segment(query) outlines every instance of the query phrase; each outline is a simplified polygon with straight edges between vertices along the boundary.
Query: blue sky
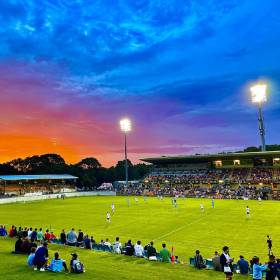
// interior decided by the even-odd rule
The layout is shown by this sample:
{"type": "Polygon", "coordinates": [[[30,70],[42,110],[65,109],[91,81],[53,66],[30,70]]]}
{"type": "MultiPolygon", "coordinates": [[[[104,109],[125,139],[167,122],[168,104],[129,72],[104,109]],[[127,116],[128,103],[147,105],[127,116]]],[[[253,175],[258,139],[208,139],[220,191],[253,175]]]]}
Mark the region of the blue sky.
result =
{"type": "Polygon", "coordinates": [[[16,156],[24,156],[51,150],[62,154],[70,161],[91,155],[99,157],[101,161],[108,165],[121,157],[122,139],[118,129],[118,120],[124,116],[130,116],[135,127],[130,137],[130,154],[133,161],[142,156],[232,150],[259,144],[256,109],[249,101],[249,85],[255,81],[263,80],[269,83],[269,98],[265,108],[265,115],[268,143],[279,143],[279,104],[280,18],[279,14],[280,2],[275,0],[265,1],[256,0],[222,1],[213,0],[189,1],[88,1],[78,0],[24,1],[9,0],[0,2],[0,86],[4,89],[0,99],[5,108],[0,115],[2,139],[17,139],[13,144],[25,137],[29,139],[16,155],[12,145],[3,143],[3,160],[16,156]]]}

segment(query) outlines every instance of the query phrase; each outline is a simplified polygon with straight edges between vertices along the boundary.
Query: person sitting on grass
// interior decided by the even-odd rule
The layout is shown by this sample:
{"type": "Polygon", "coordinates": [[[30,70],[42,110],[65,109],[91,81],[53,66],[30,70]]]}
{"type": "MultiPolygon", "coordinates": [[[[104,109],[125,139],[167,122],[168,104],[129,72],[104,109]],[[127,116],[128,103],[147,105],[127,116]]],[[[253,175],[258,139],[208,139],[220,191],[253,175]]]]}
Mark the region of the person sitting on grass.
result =
{"type": "Polygon", "coordinates": [[[18,254],[22,253],[22,249],[21,251],[23,240],[22,242],[22,238],[18,237],[17,241],[15,243],[15,251],[12,253],[18,254]]]}
{"type": "Polygon", "coordinates": [[[35,256],[36,248],[37,247],[32,247],[31,249],[31,253],[29,255],[27,259],[27,262],[28,266],[33,267],[33,261],[35,256]]]}
{"type": "Polygon", "coordinates": [[[110,247],[111,245],[111,243],[110,243],[108,238],[107,237],[104,243],[104,245],[110,247]]]}
{"type": "Polygon", "coordinates": [[[29,243],[28,246],[29,246],[28,251],[27,253],[30,254],[31,252],[31,248],[35,247],[36,248],[37,248],[37,244],[35,243],[33,238],[32,238],[29,243]]]}
{"type": "Polygon", "coordinates": [[[162,248],[159,253],[161,258],[162,262],[170,262],[170,253],[166,247],[166,245],[164,242],[162,245],[162,248]]]}
{"type": "Polygon", "coordinates": [[[237,263],[238,266],[240,271],[240,274],[247,275],[249,271],[249,265],[248,260],[247,262],[241,254],[239,261],[237,263]]]}
{"type": "Polygon", "coordinates": [[[147,245],[146,248],[148,260],[149,259],[152,257],[156,257],[156,252],[157,254],[156,250],[153,245],[154,245],[153,241],[151,241],[150,244],[147,245]]]}
{"type": "Polygon", "coordinates": [[[27,237],[23,238],[22,237],[21,250],[20,248],[21,253],[25,254],[29,254],[30,250],[30,245],[29,245],[30,243],[27,237]]]}
{"type": "Polygon", "coordinates": [[[84,265],[79,261],[78,256],[76,253],[73,253],[71,254],[72,258],[70,262],[70,265],[71,273],[83,273],[85,272],[84,265]]]}
{"type": "Polygon", "coordinates": [[[133,256],[134,254],[134,247],[131,241],[132,240],[128,240],[127,244],[126,242],[125,251],[125,255],[129,256],[133,256]]]}
{"type": "Polygon", "coordinates": [[[85,235],[84,240],[83,239],[85,249],[92,249],[92,246],[90,238],[89,239],[88,235],[85,235]]]}
{"type": "Polygon", "coordinates": [[[37,249],[35,253],[35,256],[33,262],[34,266],[35,266],[34,270],[36,270],[45,271],[44,267],[46,266],[48,259],[48,242],[45,241],[42,246],[37,249]]]}
{"type": "Polygon", "coordinates": [[[51,262],[51,264],[46,268],[49,270],[53,272],[62,272],[63,267],[66,273],[67,271],[68,273],[68,269],[65,261],[59,258],[59,255],[57,251],[54,255],[54,257],[51,262]]]}
{"type": "Polygon", "coordinates": [[[259,259],[256,255],[252,260],[253,266],[253,280],[260,280],[262,279],[262,275],[263,271],[266,271],[267,269],[267,265],[262,265],[259,263],[259,259]]]}
{"type": "Polygon", "coordinates": [[[116,240],[113,244],[113,251],[118,254],[121,254],[122,252],[122,245],[119,239],[119,237],[116,237],[116,240]]]}
{"type": "Polygon", "coordinates": [[[37,241],[42,242],[43,242],[44,238],[44,235],[41,227],[37,233],[37,241]]]}
{"type": "Polygon", "coordinates": [[[174,264],[175,263],[176,264],[180,264],[181,263],[178,256],[175,256],[174,264]]]}
{"type": "Polygon", "coordinates": [[[84,234],[82,230],[80,228],[78,232],[77,243],[77,247],[81,247],[85,244],[83,242],[84,238],[84,234]]]}
{"type": "Polygon", "coordinates": [[[62,229],[62,232],[60,234],[60,243],[64,245],[65,245],[67,241],[66,234],[64,229],[62,229]]]}
{"type": "Polygon", "coordinates": [[[139,257],[143,257],[144,251],[142,244],[141,246],[141,241],[137,241],[137,243],[134,247],[135,252],[135,256],[139,257]]]}
{"type": "Polygon", "coordinates": [[[196,252],[194,258],[194,266],[199,269],[207,268],[206,267],[206,266],[203,259],[202,255],[201,255],[199,250],[196,250],[196,252]]]}
{"type": "Polygon", "coordinates": [[[4,225],[1,225],[0,228],[0,236],[7,236],[7,231],[4,225]]]}
{"type": "Polygon", "coordinates": [[[44,236],[44,240],[49,243],[50,242],[50,238],[51,236],[48,229],[47,228],[44,236]]]}
{"type": "Polygon", "coordinates": [[[67,235],[67,245],[72,246],[76,246],[77,242],[77,235],[73,227],[70,232],[67,235]]]}
{"type": "Polygon", "coordinates": [[[53,243],[57,243],[57,241],[58,241],[56,236],[52,231],[50,234],[50,242],[53,243]]]}
{"type": "Polygon", "coordinates": [[[222,268],[220,262],[220,256],[218,252],[216,251],[215,250],[214,256],[212,258],[213,267],[215,271],[222,271],[222,268]]]}

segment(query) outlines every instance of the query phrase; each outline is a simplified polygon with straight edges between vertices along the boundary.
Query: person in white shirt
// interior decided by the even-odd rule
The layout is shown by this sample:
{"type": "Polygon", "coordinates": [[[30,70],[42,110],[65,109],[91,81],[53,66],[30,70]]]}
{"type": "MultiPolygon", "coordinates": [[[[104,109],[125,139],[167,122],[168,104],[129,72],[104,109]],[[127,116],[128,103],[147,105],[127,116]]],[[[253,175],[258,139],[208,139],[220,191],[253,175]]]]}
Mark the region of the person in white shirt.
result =
{"type": "Polygon", "coordinates": [[[29,228],[28,233],[28,239],[31,239],[32,232],[33,232],[32,228],[29,228]]]}
{"type": "Polygon", "coordinates": [[[135,254],[137,257],[143,257],[144,251],[144,250],[141,244],[141,241],[137,241],[137,244],[134,246],[135,254]]]}
{"type": "Polygon", "coordinates": [[[201,204],[200,205],[201,212],[204,212],[204,206],[205,205],[201,204]]]}
{"type": "Polygon", "coordinates": [[[111,206],[112,211],[113,215],[115,212],[115,206],[113,202],[111,206]]]}
{"type": "Polygon", "coordinates": [[[113,251],[118,254],[121,254],[121,250],[122,246],[121,242],[119,241],[119,237],[116,237],[116,240],[113,245],[113,251]]]}
{"type": "Polygon", "coordinates": [[[110,248],[111,244],[112,243],[110,243],[108,238],[107,237],[104,243],[105,246],[109,246],[110,248]]]}
{"type": "Polygon", "coordinates": [[[135,203],[138,204],[138,199],[139,198],[135,197],[135,203]]]}
{"type": "Polygon", "coordinates": [[[106,216],[107,220],[107,223],[111,223],[111,216],[109,212],[108,211],[106,216]]]}
{"type": "Polygon", "coordinates": [[[250,209],[247,205],[246,210],[246,215],[248,219],[250,216],[250,209]]]}

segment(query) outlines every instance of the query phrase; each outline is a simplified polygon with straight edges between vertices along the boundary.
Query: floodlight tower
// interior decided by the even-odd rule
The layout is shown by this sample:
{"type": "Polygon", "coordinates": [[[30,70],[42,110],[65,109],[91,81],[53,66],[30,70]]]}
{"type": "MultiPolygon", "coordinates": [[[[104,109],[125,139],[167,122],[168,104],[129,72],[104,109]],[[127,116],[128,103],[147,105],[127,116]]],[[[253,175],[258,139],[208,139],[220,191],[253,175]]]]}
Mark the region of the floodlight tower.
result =
{"type": "Polygon", "coordinates": [[[125,118],[125,119],[120,120],[120,128],[122,132],[123,130],[125,137],[125,169],[125,176],[126,188],[128,185],[128,168],[127,151],[127,133],[131,131],[131,121],[129,119],[125,118]]]}
{"type": "Polygon", "coordinates": [[[267,100],[267,85],[265,84],[256,84],[250,88],[251,92],[251,94],[252,102],[258,104],[259,111],[258,116],[259,126],[259,130],[261,139],[262,149],[261,147],[262,152],[266,151],[265,136],[265,131],[263,114],[262,110],[263,102],[264,104],[267,100]]]}

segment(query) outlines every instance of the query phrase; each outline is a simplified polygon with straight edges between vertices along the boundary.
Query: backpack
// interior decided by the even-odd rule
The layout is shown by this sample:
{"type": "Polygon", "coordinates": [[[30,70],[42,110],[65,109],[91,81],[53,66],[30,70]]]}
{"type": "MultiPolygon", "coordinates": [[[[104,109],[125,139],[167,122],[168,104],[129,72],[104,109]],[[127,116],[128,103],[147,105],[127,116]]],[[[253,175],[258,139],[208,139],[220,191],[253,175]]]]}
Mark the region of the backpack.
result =
{"type": "Polygon", "coordinates": [[[78,261],[74,264],[73,268],[73,272],[76,273],[83,273],[84,271],[84,265],[79,261],[78,261]]]}

